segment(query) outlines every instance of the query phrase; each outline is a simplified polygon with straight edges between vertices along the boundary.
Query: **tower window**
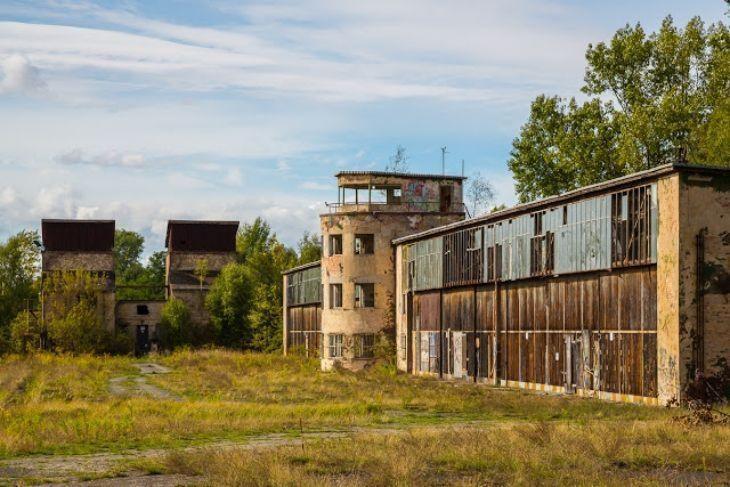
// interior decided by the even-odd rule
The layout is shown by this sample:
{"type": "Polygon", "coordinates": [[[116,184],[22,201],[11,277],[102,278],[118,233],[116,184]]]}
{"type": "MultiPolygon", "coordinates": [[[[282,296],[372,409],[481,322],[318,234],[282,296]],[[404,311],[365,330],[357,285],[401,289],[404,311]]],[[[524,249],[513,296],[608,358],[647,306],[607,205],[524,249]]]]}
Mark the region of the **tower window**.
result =
{"type": "Polygon", "coordinates": [[[342,284],[330,284],[330,309],[342,308],[342,284]]]}
{"type": "Polygon", "coordinates": [[[361,284],[355,284],[355,308],[370,308],[374,307],[375,303],[375,297],[374,284],[370,283],[365,283],[361,284]]]}
{"type": "Polygon", "coordinates": [[[336,234],[334,235],[330,235],[329,240],[329,256],[338,255],[342,254],[342,234],[336,234]]]}
{"type": "Polygon", "coordinates": [[[374,234],[356,234],[354,242],[354,253],[357,255],[374,254],[374,234]]]}

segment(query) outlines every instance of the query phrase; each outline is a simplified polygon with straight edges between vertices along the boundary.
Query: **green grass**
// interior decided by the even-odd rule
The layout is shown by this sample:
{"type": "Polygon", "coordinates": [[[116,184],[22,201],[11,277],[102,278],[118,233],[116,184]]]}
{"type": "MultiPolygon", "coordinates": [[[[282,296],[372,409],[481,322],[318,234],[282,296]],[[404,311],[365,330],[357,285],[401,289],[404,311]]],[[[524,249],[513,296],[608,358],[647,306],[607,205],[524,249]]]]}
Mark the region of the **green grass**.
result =
{"type": "Polygon", "coordinates": [[[470,421],[556,421],[584,424],[598,420],[663,420],[675,413],[664,409],[612,403],[595,400],[541,395],[480,385],[446,382],[397,374],[387,367],[377,367],[363,373],[321,372],[316,361],[298,357],[206,350],[202,351],[180,351],[168,356],[149,357],[139,361],[153,361],[172,368],[170,374],[146,376],[148,382],[183,399],[179,401],[140,397],[117,397],[109,392],[109,379],[121,376],[136,376],[135,359],[127,357],[109,357],[40,355],[2,358],[0,369],[0,459],[40,453],[67,454],[121,451],[134,448],[170,448],[269,433],[296,435],[303,431],[340,430],[353,428],[418,426],[470,421]]]}

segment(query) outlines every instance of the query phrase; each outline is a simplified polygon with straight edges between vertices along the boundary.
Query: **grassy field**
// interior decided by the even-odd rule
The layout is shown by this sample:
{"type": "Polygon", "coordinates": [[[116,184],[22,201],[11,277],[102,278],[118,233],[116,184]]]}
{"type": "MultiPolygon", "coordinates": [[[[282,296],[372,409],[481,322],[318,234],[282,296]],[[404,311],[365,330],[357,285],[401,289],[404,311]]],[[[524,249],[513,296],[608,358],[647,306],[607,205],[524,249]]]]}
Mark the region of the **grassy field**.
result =
{"type": "Polygon", "coordinates": [[[671,420],[679,411],[541,394],[410,377],[383,366],[357,374],[342,371],[323,373],[315,361],[301,358],[211,350],[150,357],[141,360],[125,357],[76,357],[44,355],[0,358],[0,458],[8,460],[39,454],[67,455],[152,449],[171,452],[151,460],[148,471],[197,475],[214,483],[240,484],[244,478],[279,479],[271,484],[344,482],[355,484],[391,483],[399,477],[407,483],[472,482],[489,478],[507,482],[529,481],[539,478],[557,482],[569,478],[589,483],[596,471],[620,476],[637,470],[658,481],[669,475],[698,475],[703,472],[723,476],[730,465],[730,426],[686,427],[671,420]],[[280,445],[259,449],[180,450],[191,445],[204,445],[224,441],[244,444],[247,439],[273,434],[296,438],[305,432],[355,431],[349,439],[325,438],[307,440],[305,446],[280,445]],[[134,363],[153,361],[170,369],[168,374],[141,376],[134,363]]]}

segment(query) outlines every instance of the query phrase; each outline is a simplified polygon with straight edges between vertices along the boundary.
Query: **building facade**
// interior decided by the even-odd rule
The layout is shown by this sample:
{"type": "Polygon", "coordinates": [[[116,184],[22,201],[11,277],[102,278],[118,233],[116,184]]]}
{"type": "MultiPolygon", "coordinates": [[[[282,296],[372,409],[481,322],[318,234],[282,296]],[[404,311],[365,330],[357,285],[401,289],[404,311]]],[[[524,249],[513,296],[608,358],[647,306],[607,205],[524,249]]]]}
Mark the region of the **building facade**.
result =
{"type": "Polygon", "coordinates": [[[398,368],[409,373],[655,404],[665,404],[683,400],[686,387],[697,374],[726,373],[730,354],[730,171],[686,165],[668,165],[465,221],[396,239],[396,307],[398,368]]]}
{"type": "Polygon", "coordinates": [[[181,299],[187,306],[193,322],[205,325],[211,320],[205,308],[205,297],[212,283],[224,266],[236,262],[236,237],[239,221],[212,221],[170,220],[167,227],[166,238],[167,257],[166,262],[166,286],[167,298],[181,299]]]}
{"type": "MultiPolygon", "coordinates": [[[[42,256],[42,272],[45,277],[57,272],[74,271],[85,271],[99,277],[100,298],[97,305],[102,323],[109,332],[117,330],[131,334],[133,341],[136,354],[143,354],[155,349],[159,340],[158,329],[165,300],[116,300],[116,289],[114,249],[115,222],[111,220],[54,220],[44,219],[41,224],[43,245],[42,256]]],[[[170,221],[167,228],[166,245],[168,252],[166,259],[165,292],[167,300],[172,297],[182,300],[189,309],[192,321],[203,329],[210,319],[204,306],[205,296],[214,280],[224,266],[236,260],[235,246],[238,222],[220,221],[170,221]]],[[[50,298],[43,293],[41,318],[45,321],[50,298]]]]}
{"type": "MultiPolygon", "coordinates": [[[[43,244],[41,254],[41,263],[42,279],[46,281],[52,274],[73,271],[82,271],[87,272],[98,278],[99,297],[96,305],[100,319],[107,331],[113,331],[115,327],[114,313],[115,309],[115,274],[113,250],[114,242],[115,222],[108,220],[82,220],[42,219],[41,224],[41,236],[43,244]]],[[[46,322],[47,315],[54,299],[43,290],[41,302],[41,314],[43,322],[46,322]]]]}
{"type": "Polygon", "coordinates": [[[377,334],[383,331],[394,332],[395,318],[393,312],[395,300],[395,261],[391,241],[395,238],[461,220],[464,216],[462,177],[381,172],[341,172],[336,175],[338,186],[338,201],[328,205],[328,212],[319,216],[323,244],[323,256],[318,272],[315,265],[285,273],[284,341],[286,350],[303,347],[310,354],[318,353],[324,371],[337,364],[356,371],[372,363],[377,334]],[[316,273],[319,273],[319,307],[316,301],[316,273]]]}

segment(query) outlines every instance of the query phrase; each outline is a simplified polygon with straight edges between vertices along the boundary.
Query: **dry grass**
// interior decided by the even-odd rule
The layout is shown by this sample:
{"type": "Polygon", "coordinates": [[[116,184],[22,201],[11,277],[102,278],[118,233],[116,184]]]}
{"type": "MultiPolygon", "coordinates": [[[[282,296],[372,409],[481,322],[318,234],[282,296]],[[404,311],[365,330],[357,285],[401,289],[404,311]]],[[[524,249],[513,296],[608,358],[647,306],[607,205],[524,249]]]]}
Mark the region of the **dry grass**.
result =
{"type": "Polygon", "coordinates": [[[178,401],[139,397],[118,397],[110,394],[108,380],[114,377],[136,375],[135,359],[123,357],[78,357],[47,355],[1,358],[0,371],[0,458],[40,453],[87,453],[135,448],[169,448],[268,433],[298,434],[302,430],[347,429],[353,427],[394,427],[468,421],[560,421],[583,422],[599,419],[645,420],[666,418],[673,413],[661,409],[609,403],[593,400],[548,396],[460,383],[449,383],[397,374],[386,368],[378,368],[362,373],[320,372],[316,361],[302,358],[208,350],[178,352],[169,356],[149,357],[142,361],[154,361],[172,368],[171,374],[148,376],[147,381],[183,399],[178,401]]]}
{"type": "Polygon", "coordinates": [[[393,435],[360,434],[345,440],[320,440],[262,451],[236,450],[170,454],[159,466],[163,471],[203,476],[210,485],[353,485],[476,485],[495,484],[600,485],[643,484],[715,485],[730,482],[730,426],[689,428],[663,421],[617,423],[603,421],[582,425],[566,422],[513,424],[502,427],[458,429],[443,431],[411,431],[393,435]]]}

